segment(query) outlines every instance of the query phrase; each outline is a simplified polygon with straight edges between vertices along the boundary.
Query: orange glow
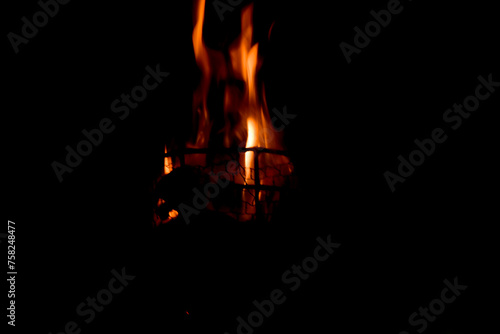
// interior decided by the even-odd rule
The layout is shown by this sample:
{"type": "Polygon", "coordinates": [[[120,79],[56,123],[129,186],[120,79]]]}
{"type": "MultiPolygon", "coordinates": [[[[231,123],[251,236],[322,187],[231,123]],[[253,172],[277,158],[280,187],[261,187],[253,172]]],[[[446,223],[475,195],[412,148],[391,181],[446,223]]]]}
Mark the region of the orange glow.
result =
{"type": "Polygon", "coordinates": [[[163,204],[166,203],[164,202],[166,201],[161,198],[159,198],[157,204],[158,208],[159,207],[163,204]]]}
{"type": "MultiPolygon", "coordinates": [[[[174,210],[172,210],[169,212],[169,216],[165,219],[162,220],[156,213],[154,216],[154,221],[156,226],[157,226],[168,223],[173,220],[177,218],[179,215],[178,211],[174,210]]],[[[158,202],[158,206],[166,202],[162,199],[161,198],[158,202]]]]}
{"type": "MultiPolygon", "coordinates": [[[[173,169],[172,158],[170,157],[166,157],[165,155],[164,161],[164,168],[163,175],[166,175],[170,173],[173,169]]],[[[167,153],[167,148],[165,144],[165,154],[167,153]]]]}
{"type": "Polygon", "coordinates": [[[169,213],[169,218],[170,218],[174,219],[178,217],[179,214],[178,211],[175,210],[171,210],[169,213]]]}
{"type": "Polygon", "coordinates": [[[273,29],[275,22],[273,22],[269,30],[268,35],[268,40],[272,39],[271,38],[272,29],[273,29]]]}

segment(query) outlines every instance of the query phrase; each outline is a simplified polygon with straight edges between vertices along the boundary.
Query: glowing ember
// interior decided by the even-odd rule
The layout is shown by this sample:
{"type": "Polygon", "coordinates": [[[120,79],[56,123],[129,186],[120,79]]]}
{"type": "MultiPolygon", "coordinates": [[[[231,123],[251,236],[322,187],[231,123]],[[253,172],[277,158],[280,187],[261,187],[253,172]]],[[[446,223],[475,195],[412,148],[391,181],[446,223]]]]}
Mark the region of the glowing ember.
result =
{"type": "Polygon", "coordinates": [[[171,210],[169,213],[169,217],[173,219],[177,218],[179,214],[178,211],[174,210],[171,210]]]}

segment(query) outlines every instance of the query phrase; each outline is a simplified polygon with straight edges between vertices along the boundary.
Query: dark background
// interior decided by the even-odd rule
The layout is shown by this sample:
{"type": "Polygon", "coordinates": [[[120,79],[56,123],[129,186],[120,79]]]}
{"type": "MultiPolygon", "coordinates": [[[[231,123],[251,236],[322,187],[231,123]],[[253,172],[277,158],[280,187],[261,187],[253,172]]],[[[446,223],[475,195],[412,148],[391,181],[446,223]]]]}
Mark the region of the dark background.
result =
{"type": "MultiPolygon", "coordinates": [[[[275,20],[271,40],[260,45],[265,60],[260,77],[266,83],[268,106],[299,115],[285,130],[287,147],[295,165],[300,187],[283,205],[281,215],[270,224],[231,224],[206,217],[196,224],[151,227],[151,189],[162,166],[163,144],[190,131],[191,97],[200,77],[192,50],[192,1],[83,2],[73,1],[60,7],[60,12],[16,55],[5,37],[4,129],[7,218],[16,222],[17,306],[16,330],[59,333],[71,319],[81,324],[82,333],[120,332],[140,325],[146,333],[236,333],[236,316],[246,317],[253,309],[252,301],[267,299],[274,288],[286,290],[287,300],[255,333],[270,333],[295,331],[345,333],[376,332],[398,333],[409,328],[408,316],[440,295],[444,279],[457,279],[469,288],[428,327],[427,333],[486,334],[498,327],[498,281],[494,272],[498,204],[497,187],[498,124],[492,120],[498,109],[498,92],[492,95],[456,132],[447,128],[448,140],[392,194],[382,174],[387,170],[396,172],[398,155],[407,156],[415,148],[413,140],[428,138],[434,128],[443,126],[442,113],[474,92],[479,74],[500,82],[497,21],[493,4],[486,2],[403,2],[404,10],[348,65],[338,45],[343,41],[352,44],[355,26],[363,27],[371,18],[368,12],[386,8],[387,1],[347,1],[327,2],[256,1],[254,19],[257,38],[262,39],[275,20]],[[64,161],[66,144],[74,147],[82,139],[81,130],[95,128],[104,117],[112,118],[117,128],[60,184],[51,167],[53,160],[64,161]],[[313,253],[317,237],[330,235],[343,246],[293,293],[281,281],[281,274],[313,253]],[[171,75],[127,118],[120,122],[109,108],[112,101],[142,82],[146,66],[159,65],[171,75]],[[88,325],[75,312],[76,306],[108,285],[112,270],[124,268],[136,278],[88,325]]],[[[221,22],[208,0],[204,33],[208,45],[215,48],[237,37],[242,4],[221,22]]],[[[35,0],[7,4],[4,34],[20,31],[23,16],[31,17],[39,8],[35,0]]]]}

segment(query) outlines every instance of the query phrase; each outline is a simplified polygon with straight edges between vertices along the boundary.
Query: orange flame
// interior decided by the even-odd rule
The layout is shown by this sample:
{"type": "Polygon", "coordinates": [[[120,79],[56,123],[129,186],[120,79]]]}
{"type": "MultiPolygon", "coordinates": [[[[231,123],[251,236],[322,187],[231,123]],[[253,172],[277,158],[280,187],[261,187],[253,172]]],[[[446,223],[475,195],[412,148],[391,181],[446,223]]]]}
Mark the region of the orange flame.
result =
{"type": "Polygon", "coordinates": [[[252,146],[267,148],[282,149],[280,142],[281,138],[278,133],[274,133],[265,101],[264,88],[259,91],[257,76],[262,61],[259,55],[259,43],[253,44],[253,4],[249,5],[242,10],[241,27],[241,35],[229,46],[229,57],[227,61],[223,52],[209,49],[205,44],[203,38],[203,26],[205,18],[205,0],[198,0],[195,10],[195,23],[192,38],[196,62],[202,73],[201,81],[193,96],[193,102],[194,118],[196,126],[196,135],[189,147],[201,148],[207,147],[212,126],[207,106],[207,98],[212,78],[219,82],[226,79],[224,95],[224,114],[225,124],[222,130],[224,137],[223,142],[225,147],[232,147],[247,142],[250,135],[249,122],[251,118],[255,129],[266,129],[258,134],[252,142],[252,146]],[[243,90],[236,85],[230,83],[229,79],[243,81],[243,90]],[[271,135],[273,140],[268,140],[271,135]]]}
{"type": "MultiPolygon", "coordinates": [[[[196,0],[194,14],[194,27],[192,37],[193,46],[196,62],[201,71],[201,77],[199,85],[193,95],[193,118],[195,130],[195,134],[186,146],[192,148],[208,148],[211,132],[222,133],[222,146],[229,148],[238,146],[247,148],[283,150],[281,132],[274,131],[267,106],[264,87],[258,80],[258,72],[262,64],[262,60],[259,51],[259,43],[254,43],[253,22],[253,4],[249,5],[242,10],[241,19],[241,32],[239,36],[229,47],[228,52],[216,51],[207,47],[203,38],[203,28],[205,20],[205,12],[206,0],[196,0]],[[208,110],[207,103],[211,81],[218,83],[224,82],[223,110],[224,114],[224,123],[222,128],[214,129],[210,116],[210,112],[215,114],[218,110],[208,110]]],[[[255,162],[259,163],[259,169],[266,167],[271,167],[278,171],[281,164],[288,164],[289,160],[285,156],[272,154],[259,154],[256,161],[256,151],[246,151],[242,157],[240,162],[245,171],[245,175],[239,181],[251,185],[255,184],[256,172],[259,176],[261,172],[256,170],[255,162]]],[[[200,159],[205,159],[207,155],[192,154],[186,157],[186,164],[197,164],[204,165],[200,159]]],[[[249,203],[255,201],[255,191],[251,189],[244,189],[243,200],[249,203]]],[[[270,179],[260,179],[260,183],[271,185],[274,181],[270,179]]],[[[269,39],[273,27],[272,25],[268,34],[269,39]]],[[[261,192],[258,199],[262,198],[261,192]]]]}
{"type": "Polygon", "coordinates": [[[209,50],[207,49],[203,40],[203,34],[204,14],[205,0],[201,0],[195,14],[195,18],[196,22],[192,36],[195,58],[198,65],[202,73],[201,83],[194,95],[193,103],[194,119],[198,121],[197,128],[197,135],[194,144],[190,146],[196,148],[202,148],[207,147],[210,134],[210,130],[211,126],[207,106],[207,98],[209,89],[210,81],[212,74],[210,63],[209,50]]]}
{"type": "MultiPolygon", "coordinates": [[[[164,168],[163,175],[166,175],[170,173],[173,169],[172,158],[170,157],[165,156],[164,159],[164,168]]],[[[167,154],[167,148],[165,144],[165,154],[167,154]]]]}
{"type": "MultiPolygon", "coordinates": [[[[253,148],[258,146],[258,131],[256,123],[252,118],[248,118],[247,123],[248,135],[247,137],[246,148],[253,148]]],[[[245,168],[246,180],[245,180],[247,184],[254,184],[250,177],[251,173],[250,169],[254,167],[254,155],[255,153],[251,151],[247,151],[245,154],[245,162],[244,164],[245,168]]]]}

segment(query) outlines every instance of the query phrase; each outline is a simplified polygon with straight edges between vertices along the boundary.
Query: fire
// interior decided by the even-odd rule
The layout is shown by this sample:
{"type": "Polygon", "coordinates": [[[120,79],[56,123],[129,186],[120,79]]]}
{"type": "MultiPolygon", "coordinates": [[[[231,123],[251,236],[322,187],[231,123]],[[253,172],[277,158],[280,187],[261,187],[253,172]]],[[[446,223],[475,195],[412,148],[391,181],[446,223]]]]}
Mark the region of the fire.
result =
{"type": "MultiPolygon", "coordinates": [[[[252,118],[248,118],[247,123],[248,134],[247,137],[246,148],[253,148],[258,146],[258,131],[256,123],[252,118]]],[[[248,185],[253,183],[250,177],[251,173],[249,169],[254,168],[254,155],[255,153],[251,151],[247,151],[245,154],[245,160],[244,164],[245,168],[246,180],[245,180],[248,185]]]]}
{"type": "MultiPolygon", "coordinates": [[[[263,84],[259,85],[258,72],[262,64],[262,60],[259,51],[259,43],[254,43],[253,12],[253,4],[243,8],[241,16],[241,32],[239,36],[229,47],[226,53],[208,48],[205,44],[203,37],[203,26],[205,18],[205,0],[197,0],[195,7],[195,22],[192,37],[196,62],[202,73],[200,83],[193,96],[193,110],[195,129],[195,135],[192,140],[187,146],[193,148],[203,148],[208,147],[211,132],[215,130],[223,135],[223,147],[230,148],[236,146],[255,149],[246,151],[240,159],[240,163],[244,170],[244,176],[240,181],[247,185],[256,185],[256,179],[263,168],[269,167],[277,169],[289,163],[288,158],[282,155],[259,154],[253,150],[268,149],[283,150],[281,133],[275,131],[271,122],[265,98],[265,92],[263,84]],[[217,84],[224,82],[223,110],[225,123],[221,129],[213,129],[207,104],[210,85],[214,80],[217,84]]],[[[264,200],[263,193],[253,189],[245,189],[242,194],[242,201],[254,205],[257,200],[264,200]]],[[[258,180],[261,185],[275,185],[272,178],[258,180]]],[[[191,157],[189,163],[204,165],[199,159],[207,157],[191,157]]],[[[272,25],[267,36],[270,37],[272,25]]],[[[219,112],[212,109],[212,113],[219,112]]]]}
{"type": "MultiPolygon", "coordinates": [[[[196,63],[201,72],[200,82],[193,94],[193,132],[190,139],[184,146],[192,152],[174,158],[165,156],[163,177],[179,166],[194,166],[210,171],[212,159],[217,159],[217,147],[229,149],[244,148],[239,156],[239,166],[232,182],[243,187],[241,195],[241,208],[235,212],[240,220],[249,220],[255,215],[266,211],[268,206],[277,202],[280,196],[279,192],[269,189],[283,186],[292,172],[290,160],[283,154],[282,133],[275,130],[272,124],[267,105],[264,86],[260,80],[258,74],[263,62],[258,43],[254,41],[253,13],[253,4],[246,6],[241,12],[241,31],[239,36],[223,50],[213,50],[206,45],[203,35],[204,29],[206,0],[195,0],[192,40],[196,63]],[[210,95],[210,102],[220,97],[222,110],[214,110],[207,104],[210,95]],[[212,84],[216,84],[219,89],[213,90],[212,84]],[[220,92],[221,96],[213,96],[214,92],[220,92]],[[216,150],[205,150],[214,146],[216,150]]],[[[173,209],[166,218],[158,223],[165,223],[175,219],[180,213],[173,209]]],[[[270,28],[267,37],[270,38],[274,23],[270,28]]],[[[160,199],[156,206],[164,205],[164,201],[160,199]]],[[[228,204],[231,210],[239,204],[228,204]]]]}
{"type": "MultiPolygon", "coordinates": [[[[170,157],[165,156],[164,161],[164,168],[163,175],[166,175],[170,173],[173,169],[172,158],[170,157]]],[[[167,154],[167,148],[165,144],[165,154],[167,154]]]]}
{"type": "MultiPolygon", "coordinates": [[[[196,62],[202,73],[201,82],[193,96],[193,118],[197,121],[196,138],[193,144],[188,144],[188,147],[197,148],[207,148],[212,125],[210,121],[207,105],[207,99],[209,91],[211,78],[213,74],[212,69],[212,64],[224,61],[221,55],[216,53],[206,47],[203,38],[203,33],[205,0],[200,0],[197,8],[195,12],[195,19],[196,23],[193,31],[192,38],[193,45],[196,62]]],[[[215,73],[217,76],[219,72],[215,73]]]]}
{"type": "MultiPolygon", "coordinates": [[[[201,148],[207,147],[212,129],[212,124],[207,106],[207,98],[212,80],[213,78],[218,83],[225,81],[224,100],[224,116],[225,124],[222,129],[218,129],[223,135],[223,145],[227,148],[238,146],[267,148],[272,149],[282,149],[280,133],[274,131],[265,100],[264,87],[259,84],[257,76],[262,60],[259,54],[259,43],[253,43],[253,4],[249,5],[242,10],[240,35],[229,47],[227,56],[224,52],[210,49],[205,45],[203,38],[203,27],[205,16],[205,0],[198,0],[195,9],[195,23],[192,38],[196,62],[202,73],[201,81],[193,96],[193,108],[195,123],[195,135],[188,147],[201,148]],[[243,82],[242,88],[233,82],[243,82]]],[[[244,164],[246,168],[253,168],[252,152],[246,152],[244,164]]],[[[287,159],[283,158],[272,163],[288,163],[287,159]]]]}

